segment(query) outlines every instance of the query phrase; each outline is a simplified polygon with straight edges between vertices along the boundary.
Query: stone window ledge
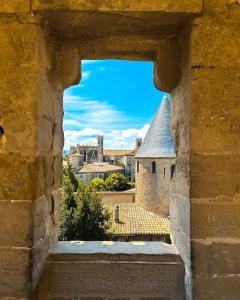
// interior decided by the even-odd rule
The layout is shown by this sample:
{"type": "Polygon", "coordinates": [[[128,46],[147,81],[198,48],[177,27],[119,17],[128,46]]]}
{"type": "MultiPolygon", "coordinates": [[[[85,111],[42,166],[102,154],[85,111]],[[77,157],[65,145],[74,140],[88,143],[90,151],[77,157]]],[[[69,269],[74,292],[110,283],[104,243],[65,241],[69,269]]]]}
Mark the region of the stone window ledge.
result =
{"type": "Polygon", "coordinates": [[[61,296],[60,299],[66,300],[73,299],[103,299],[110,298],[114,300],[119,298],[140,300],[145,299],[161,299],[184,300],[184,265],[176,248],[172,245],[166,244],[162,242],[123,242],[101,241],[68,241],[66,242],[57,242],[56,247],[49,252],[45,274],[40,285],[41,297],[38,299],[44,299],[51,300],[61,296]]]}

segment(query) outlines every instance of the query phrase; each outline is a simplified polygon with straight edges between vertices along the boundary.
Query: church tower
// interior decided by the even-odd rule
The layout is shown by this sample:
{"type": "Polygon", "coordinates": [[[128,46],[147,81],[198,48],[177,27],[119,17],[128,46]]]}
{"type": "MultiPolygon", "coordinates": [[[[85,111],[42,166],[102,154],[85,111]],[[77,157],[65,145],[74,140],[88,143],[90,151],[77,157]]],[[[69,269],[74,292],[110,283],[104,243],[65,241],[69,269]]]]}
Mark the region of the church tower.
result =
{"type": "Polygon", "coordinates": [[[98,162],[103,162],[103,146],[104,136],[102,135],[98,135],[97,138],[98,154],[98,162]]]}
{"type": "Polygon", "coordinates": [[[170,183],[174,173],[175,167],[175,158],[174,143],[170,133],[170,104],[165,94],[160,106],[150,126],[142,145],[137,152],[135,157],[136,165],[136,204],[149,211],[164,216],[168,216],[169,212],[169,193],[170,183]]]}

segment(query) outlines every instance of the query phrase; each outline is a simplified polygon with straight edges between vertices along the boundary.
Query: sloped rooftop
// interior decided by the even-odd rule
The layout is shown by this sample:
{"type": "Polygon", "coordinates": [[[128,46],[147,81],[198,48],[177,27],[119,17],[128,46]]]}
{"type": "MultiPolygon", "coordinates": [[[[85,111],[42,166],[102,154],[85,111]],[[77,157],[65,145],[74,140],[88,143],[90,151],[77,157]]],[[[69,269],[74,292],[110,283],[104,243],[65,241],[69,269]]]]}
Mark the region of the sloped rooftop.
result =
{"type": "Polygon", "coordinates": [[[97,172],[98,173],[102,173],[114,171],[123,171],[124,169],[124,167],[108,164],[99,165],[93,164],[86,164],[88,165],[84,165],[80,171],[78,172],[79,174],[84,173],[93,173],[97,172]]]}
{"type": "Polygon", "coordinates": [[[123,203],[118,205],[105,205],[108,209],[114,213],[116,206],[119,206],[119,217],[120,221],[116,224],[112,219],[111,232],[115,235],[166,235],[170,234],[170,222],[168,218],[157,215],[149,212],[140,207],[138,207],[133,203],[123,203]]]}
{"type": "Polygon", "coordinates": [[[160,106],[152,122],[144,140],[142,145],[139,149],[136,155],[136,158],[157,158],[166,157],[168,158],[175,157],[174,142],[171,136],[170,131],[170,104],[165,94],[160,106]]]}

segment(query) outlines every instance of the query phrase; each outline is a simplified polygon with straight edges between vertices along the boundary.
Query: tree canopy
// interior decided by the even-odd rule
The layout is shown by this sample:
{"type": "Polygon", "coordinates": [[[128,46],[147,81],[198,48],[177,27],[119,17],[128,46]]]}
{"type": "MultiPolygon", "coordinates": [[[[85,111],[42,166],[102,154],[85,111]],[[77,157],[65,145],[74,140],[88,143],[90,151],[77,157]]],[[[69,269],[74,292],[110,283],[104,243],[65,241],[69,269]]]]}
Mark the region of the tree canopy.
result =
{"type": "Polygon", "coordinates": [[[106,191],[106,183],[104,179],[99,178],[95,178],[91,180],[91,184],[92,186],[97,192],[102,191],[106,191]]]}
{"type": "Polygon", "coordinates": [[[114,173],[107,177],[106,182],[106,187],[108,191],[123,191],[128,189],[128,181],[126,177],[123,174],[119,173],[114,173]]]}
{"type": "Polygon", "coordinates": [[[61,220],[59,240],[103,240],[109,239],[109,234],[108,230],[110,227],[109,221],[110,219],[110,214],[103,206],[101,200],[98,195],[96,191],[91,184],[84,185],[82,181],[79,182],[78,187],[77,193],[74,194],[74,189],[70,179],[66,176],[64,177],[63,194],[61,206],[61,220]]]}

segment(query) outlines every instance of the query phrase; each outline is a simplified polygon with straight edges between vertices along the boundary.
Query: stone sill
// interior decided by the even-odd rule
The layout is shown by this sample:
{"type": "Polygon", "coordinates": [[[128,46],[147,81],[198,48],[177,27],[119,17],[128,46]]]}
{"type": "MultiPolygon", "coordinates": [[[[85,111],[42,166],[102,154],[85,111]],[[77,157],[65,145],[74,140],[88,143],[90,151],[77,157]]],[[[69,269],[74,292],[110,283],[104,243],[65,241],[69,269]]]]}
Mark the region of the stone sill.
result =
{"type": "Polygon", "coordinates": [[[162,242],[145,242],[141,241],[135,242],[90,241],[71,241],[69,242],[57,242],[56,247],[49,252],[46,268],[41,280],[38,291],[39,291],[38,300],[51,300],[59,297],[64,300],[90,298],[103,299],[108,298],[115,299],[120,298],[129,299],[132,297],[137,300],[149,298],[176,300],[184,300],[184,266],[177,250],[173,245],[166,244],[162,242]]]}
{"type": "Polygon", "coordinates": [[[171,245],[161,242],[146,242],[142,241],[124,242],[102,241],[60,241],[56,244],[55,248],[49,251],[49,260],[92,260],[96,261],[97,259],[115,260],[144,261],[151,261],[153,260],[159,262],[182,263],[179,253],[175,246],[171,245]]]}

